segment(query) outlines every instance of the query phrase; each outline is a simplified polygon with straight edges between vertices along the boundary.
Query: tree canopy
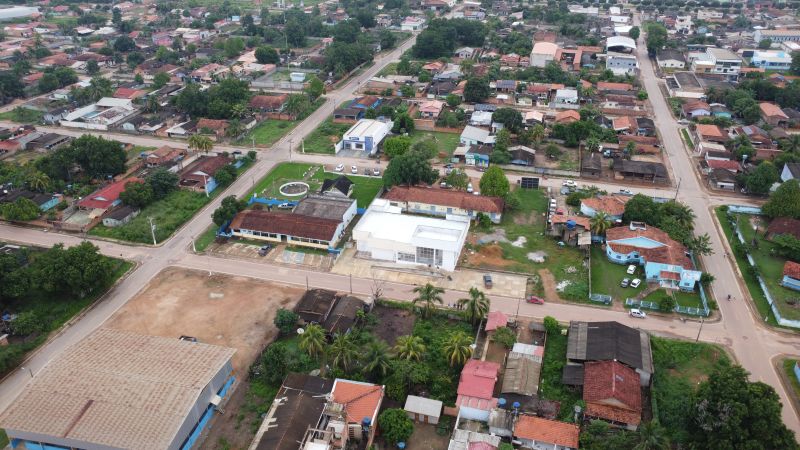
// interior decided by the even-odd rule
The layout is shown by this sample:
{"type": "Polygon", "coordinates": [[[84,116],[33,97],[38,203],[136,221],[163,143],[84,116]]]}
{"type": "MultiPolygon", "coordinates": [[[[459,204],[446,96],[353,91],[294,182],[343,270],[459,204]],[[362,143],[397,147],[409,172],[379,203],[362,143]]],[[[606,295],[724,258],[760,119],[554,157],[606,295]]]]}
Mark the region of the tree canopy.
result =
{"type": "Polygon", "coordinates": [[[482,47],[487,33],[486,26],[480,22],[463,19],[434,19],[429,22],[427,28],[420,33],[412,50],[415,56],[423,58],[435,58],[443,56],[449,57],[458,46],[482,47]]]}
{"type": "Polygon", "coordinates": [[[769,199],[762,207],[762,212],[767,216],[771,218],[784,217],[790,217],[796,219],[800,219],[800,182],[794,178],[781,184],[776,191],[771,194],[769,199]]]}
{"type": "Polygon", "coordinates": [[[438,171],[432,168],[429,159],[430,156],[424,152],[412,149],[401,155],[397,156],[391,160],[384,174],[384,182],[387,187],[398,185],[416,185],[420,183],[432,184],[438,177],[438,171]]]}
{"type": "Polygon", "coordinates": [[[519,133],[523,125],[523,119],[521,113],[516,109],[507,107],[503,107],[497,109],[492,115],[492,121],[502,123],[506,129],[513,133],[519,133]]]}
{"type": "Polygon", "coordinates": [[[499,197],[504,198],[509,192],[510,188],[510,184],[502,169],[500,167],[492,165],[485,171],[480,180],[480,190],[482,195],[499,197]]]}

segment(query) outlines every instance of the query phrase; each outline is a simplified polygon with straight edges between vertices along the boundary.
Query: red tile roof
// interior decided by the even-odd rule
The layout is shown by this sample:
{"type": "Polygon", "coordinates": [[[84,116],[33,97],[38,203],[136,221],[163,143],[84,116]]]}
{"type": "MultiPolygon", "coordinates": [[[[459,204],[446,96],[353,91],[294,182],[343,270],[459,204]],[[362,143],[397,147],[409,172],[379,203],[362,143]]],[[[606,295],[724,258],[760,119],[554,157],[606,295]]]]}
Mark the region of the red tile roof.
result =
{"type": "Polygon", "coordinates": [[[642,404],[640,382],[640,377],[634,370],[616,361],[601,361],[584,363],[584,376],[583,399],[586,403],[586,415],[613,421],[636,425],[641,422],[642,404]]]}
{"type": "Polygon", "coordinates": [[[725,169],[737,173],[741,170],[741,166],[739,162],[734,160],[721,160],[711,159],[706,161],[709,168],[714,169],[725,169]]]}
{"type": "Polygon", "coordinates": [[[580,203],[598,212],[603,211],[610,215],[619,216],[624,213],[626,203],[630,198],[626,196],[612,195],[606,195],[602,196],[582,199],[580,203]]]}
{"type": "Polygon", "coordinates": [[[628,130],[633,130],[635,122],[633,118],[628,116],[624,116],[613,119],[613,128],[615,131],[628,130]]]}
{"type": "Polygon", "coordinates": [[[374,424],[376,419],[377,413],[383,398],[383,390],[382,386],[366,383],[336,379],[332,393],[333,402],[343,404],[347,413],[347,419],[349,423],[360,424],[365,417],[369,417],[374,424]]]}
{"type": "Polygon", "coordinates": [[[715,125],[709,124],[698,124],[696,127],[696,133],[703,138],[708,139],[722,140],[724,141],[728,140],[728,134],[719,127],[715,125]]]}
{"type": "Polygon", "coordinates": [[[664,279],[677,281],[680,281],[680,274],[676,272],[664,271],[660,271],[659,279],[664,279]]]}
{"type": "Polygon", "coordinates": [[[230,228],[234,230],[244,229],[285,235],[325,241],[331,241],[336,238],[335,233],[341,221],[335,219],[321,218],[303,215],[259,210],[245,210],[238,213],[230,224],[230,228]]]}
{"type": "Polygon", "coordinates": [[[477,442],[472,442],[468,444],[467,450],[497,450],[497,447],[486,442],[481,442],[475,441],[477,442]]]}
{"type": "Polygon", "coordinates": [[[283,94],[281,95],[272,96],[268,95],[257,95],[251,98],[249,105],[252,108],[265,109],[269,109],[276,110],[281,108],[287,101],[289,95],[283,94]]]}
{"type": "Polygon", "coordinates": [[[627,254],[636,251],[648,262],[655,262],[665,264],[676,265],[691,270],[693,267],[691,260],[686,254],[686,248],[681,244],[673,240],[666,232],[654,227],[648,226],[646,230],[637,229],[633,230],[625,226],[611,228],[607,231],[606,236],[607,245],[616,253],[627,254]],[[653,248],[647,248],[614,242],[637,237],[643,237],[662,244],[662,246],[653,248]]]}
{"type": "Polygon", "coordinates": [[[763,102],[759,104],[760,111],[764,116],[771,117],[776,117],[786,119],[789,117],[780,109],[780,107],[772,103],[763,102]]]}
{"type": "Polygon", "coordinates": [[[800,280],[800,264],[792,261],[787,261],[784,266],[783,275],[787,276],[791,278],[800,280]]]}
{"type": "Polygon", "coordinates": [[[136,89],[120,87],[114,93],[112,97],[122,99],[135,99],[144,96],[147,91],[136,89]]]}
{"type": "Polygon", "coordinates": [[[559,112],[555,116],[555,121],[556,123],[580,121],[580,115],[577,111],[573,110],[567,110],[559,112]]]}
{"type": "Polygon", "coordinates": [[[429,204],[453,207],[473,211],[477,211],[487,213],[502,213],[504,206],[504,202],[502,198],[479,195],[475,195],[461,191],[411,186],[396,186],[383,196],[386,199],[399,202],[429,204]]]}
{"type": "Polygon", "coordinates": [[[503,313],[499,311],[492,311],[487,315],[487,319],[485,327],[485,331],[493,331],[500,327],[505,327],[508,323],[508,317],[503,313]]]}
{"type": "Polygon", "coordinates": [[[220,168],[228,164],[231,161],[223,156],[207,156],[199,158],[187,166],[181,173],[181,182],[188,181],[205,182],[207,176],[211,176],[213,177],[220,168]],[[205,178],[202,174],[206,174],[205,178]]]}
{"type": "Polygon", "coordinates": [[[467,363],[462,370],[457,393],[461,395],[483,399],[491,399],[500,368],[500,364],[494,362],[471,359],[467,363]]]}
{"type": "Polygon", "coordinates": [[[787,217],[780,217],[772,220],[767,229],[768,235],[773,235],[788,234],[797,238],[800,239],[800,220],[787,217]]]}
{"type": "Polygon", "coordinates": [[[586,217],[578,216],[572,216],[559,214],[551,215],[552,224],[558,224],[565,223],[569,221],[574,221],[577,225],[582,227],[586,230],[590,230],[590,219],[586,217]]]}
{"type": "Polygon", "coordinates": [[[201,130],[205,128],[215,131],[225,130],[228,126],[227,120],[201,118],[197,123],[197,129],[201,130]]]}
{"type": "Polygon", "coordinates": [[[143,182],[143,180],[136,178],[128,178],[107,185],[98,190],[79,201],[78,205],[84,208],[97,209],[106,209],[112,206],[112,204],[118,200],[121,192],[124,191],[127,184],[133,182],[143,182]]]}
{"type": "Polygon", "coordinates": [[[514,436],[518,438],[533,440],[538,442],[573,448],[578,448],[580,429],[577,425],[523,414],[524,415],[520,415],[514,427],[514,436]]]}
{"type": "Polygon", "coordinates": [[[597,91],[613,90],[632,91],[633,87],[630,83],[601,82],[597,82],[597,91]]]}

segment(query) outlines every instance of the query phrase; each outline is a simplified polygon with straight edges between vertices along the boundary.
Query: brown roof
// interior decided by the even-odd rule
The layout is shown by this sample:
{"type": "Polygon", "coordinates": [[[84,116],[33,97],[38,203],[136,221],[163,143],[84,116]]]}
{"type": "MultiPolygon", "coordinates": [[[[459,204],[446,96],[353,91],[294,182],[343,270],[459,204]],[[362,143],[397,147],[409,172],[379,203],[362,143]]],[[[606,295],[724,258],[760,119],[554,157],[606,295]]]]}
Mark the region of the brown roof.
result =
{"type": "Polygon", "coordinates": [[[613,421],[636,425],[641,422],[642,404],[640,382],[640,377],[634,370],[616,361],[600,361],[584,363],[584,374],[583,399],[586,403],[586,413],[590,416],[597,417],[613,421]]]}
{"type": "Polygon", "coordinates": [[[213,177],[220,168],[226,165],[230,162],[228,158],[221,156],[200,157],[184,169],[181,173],[181,181],[191,181],[204,182],[205,177],[198,173],[199,172],[213,177]]]}
{"type": "Polygon", "coordinates": [[[622,215],[624,212],[626,203],[630,198],[626,196],[612,195],[604,195],[606,196],[601,196],[582,199],[581,203],[596,211],[603,211],[613,216],[622,215]]]}
{"type": "Polygon", "coordinates": [[[800,220],[787,217],[779,217],[781,218],[776,218],[771,221],[767,229],[767,234],[775,236],[773,235],[787,234],[800,239],[800,220]]]}
{"type": "Polygon", "coordinates": [[[260,210],[244,210],[237,214],[230,225],[231,229],[242,229],[258,231],[326,241],[334,240],[336,230],[341,222],[337,220],[307,216],[300,214],[291,214],[260,210]]]}
{"type": "Polygon", "coordinates": [[[613,251],[623,254],[627,254],[636,251],[647,261],[680,266],[686,269],[692,269],[693,266],[690,259],[686,254],[686,247],[675,241],[665,232],[657,228],[649,226],[645,230],[639,229],[632,230],[628,227],[622,226],[612,228],[607,231],[606,236],[607,245],[611,247],[613,251]],[[662,246],[653,248],[640,247],[614,242],[638,237],[643,237],[663,244],[662,246]]]}
{"type": "Polygon", "coordinates": [[[223,130],[227,128],[228,124],[227,120],[211,119],[205,118],[201,118],[197,123],[197,129],[201,130],[205,128],[216,131],[223,130]]]}
{"type": "Polygon", "coordinates": [[[577,225],[582,227],[587,230],[590,229],[590,219],[586,217],[578,216],[572,216],[557,214],[551,216],[552,223],[555,224],[565,223],[569,221],[574,221],[577,225]]]}
{"type": "Polygon", "coordinates": [[[256,95],[250,99],[249,106],[253,108],[266,109],[280,109],[281,106],[285,104],[288,98],[288,94],[283,94],[281,95],[272,96],[268,95],[256,95]]]}
{"type": "Polygon", "coordinates": [[[632,84],[626,83],[602,82],[597,82],[597,90],[601,91],[608,90],[633,91],[633,88],[632,84]]]}
{"type": "Polygon", "coordinates": [[[698,124],[696,127],[696,131],[699,136],[706,138],[712,138],[726,140],[728,139],[728,134],[719,127],[715,125],[709,124],[698,124]]]}
{"type": "Polygon", "coordinates": [[[383,398],[383,390],[382,386],[362,382],[358,382],[341,379],[336,379],[332,393],[332,398],[335,403],[343,404],[347,415],[347,422],[360,424],[365,417],[369,417],[374,423],[379,408],[383,398]]]}
{"type": "Polygon", "coordinates": [[[566,110],[560,112],[555,115],[555,122],[559,123],[566,121],[580,121],[580,115],[577,111],[573,110],[566,110]]]}
{"type": "Polygon", "coordinates": [[[697,109],[702,109],[710,111],[710,107],[708,103],[698,100],[690,101],[682,105],[682,110],[686,113],[690,112],[697,109]]]}
{"type": "Polygon", "coordinates": [[[783,275],[788,276],[795,279],[800,279],[800,264],[792,261],[787,261],[784,266],[783,275]]]}
{"type": "Polygon", "coordinates": [[[532,440],[545,443],[555,444],[559,446],[574,448],[578,448],[579,444],[579,436],[580,430],[577,425],[563,422],[555,421],[533,416],[525,415],[520,415],[514,427],[514,436],[519,438],[532,440]]]}
{"type": "Polygon", "coordinates": [[[479,195],[475,195],[461,191],[434,188],[399,186],[395,186],[383,197],[391,201],[420,203],[454,207],[466,210],[476,211],[490,213],[499,213],[503,211],[504,205],[503,199],[499,197],[495,197],[479,195]]]}
{"type": "Polygon", "coordinates": [[[764,116],[771,117],[777,117],[781,118],[788,119],[788,117],[780,108],[780,107],[772,103],[763,102],[759,104],[760,111],[764,116]]]}

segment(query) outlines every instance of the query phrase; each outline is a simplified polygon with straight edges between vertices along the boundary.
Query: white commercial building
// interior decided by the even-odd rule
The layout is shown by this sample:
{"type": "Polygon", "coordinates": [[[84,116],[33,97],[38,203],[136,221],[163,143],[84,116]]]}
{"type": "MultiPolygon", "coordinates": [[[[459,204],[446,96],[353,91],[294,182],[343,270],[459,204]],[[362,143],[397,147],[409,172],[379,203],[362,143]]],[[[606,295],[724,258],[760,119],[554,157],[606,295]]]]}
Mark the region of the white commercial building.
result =
{"type": "Polygon", "coordinates": [[[547,66],[548,63],[555,60],[558,50],[558,45],[550,42],[545,42],[544,41],[535,43],[532,49],[530,60],[530,66],[543,68],[547,66]]]}
{"type": "Polygon", "coordinates": [[[67,114],[60,122],[61,126],[94,130],[107,130],[115,125],[120,124],[126,119],[138,112],[131,99],[121,99],[109,97],[103,97],[95,103],[77,109],[67,114]]]}
{"type": "Polygon", "coordinates": [[[372,154],[376,153],[379,145],[383,140],[390,133],[394,122],[371,119],[361,119],[355,124],[343,135],[343,139],[336,145],[335,149],[337,154],[340,150],[357,150],[372,154]]]}
{"type": "Polygon", "coordinates": [[[742,65],[742,58],[728,49],[712,47],[708,47],[705,53],[690,53],[691,66],[691,70],[696,73],[706,73],[726,75],[729,81],[737,81],[742,65]]]}
{"type": "Polygon", "coordinates": [[[792,60],[792,56],[786,52],[780,51],[769,51],[755,50],[751,59],[751,64],[756,67],[766,69],[764,70],[785,71],[791,69],[792,60]]]}
{"type": "Polygon", "coordinates": [[[778,30],[755,30],[753,39],[758,44],[761,40],[768,39],[775,43],[779,43],[789,41],[800,41],[800,29],[782,29],[778,30]]]}
{"type": "Polygon", "coordinates": [[[12,6],[10,7],[6,7],[0,8],[0,21],[11,20],[19,18],[32,16],[40,14],[39,7],[17,6],[12,6]]]}
{"type": "Polygon", "coordinates": [[[423,265],[448,271],[454,270],[469,230],[469,217],[448,216],[444,219],[403,214],[401,207],[391,205],[388,200],[379,198],[374,200],[353,230],[353,238],[356,242],[358,252],[372,259],[412,265],[423,265]]]}
{"type": "Polygon", "coordinates": [[[636,56],[632,54],[622,53],[616,53],[608,52],[606,60],[606,68],[612,71],[616,75],[635,75],[638,69],[638,62],[636,56]]]}

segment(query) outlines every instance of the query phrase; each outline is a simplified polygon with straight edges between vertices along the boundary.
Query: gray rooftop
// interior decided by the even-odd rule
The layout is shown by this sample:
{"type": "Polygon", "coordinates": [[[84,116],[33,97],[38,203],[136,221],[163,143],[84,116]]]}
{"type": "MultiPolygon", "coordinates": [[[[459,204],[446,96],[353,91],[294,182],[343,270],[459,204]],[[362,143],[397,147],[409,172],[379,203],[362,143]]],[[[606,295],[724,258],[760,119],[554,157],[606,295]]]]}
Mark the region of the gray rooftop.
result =
{"type": "Polygon", "coordinates": [[[333,197],[315,194],[311,194],[301,200],[294,209],[293,213],[308,216],[320,218],[332,219],[341,221],[346,211],[351,207],[355,200],[348,198],[333,197]]]}

